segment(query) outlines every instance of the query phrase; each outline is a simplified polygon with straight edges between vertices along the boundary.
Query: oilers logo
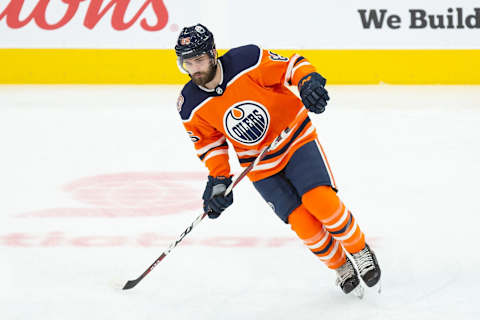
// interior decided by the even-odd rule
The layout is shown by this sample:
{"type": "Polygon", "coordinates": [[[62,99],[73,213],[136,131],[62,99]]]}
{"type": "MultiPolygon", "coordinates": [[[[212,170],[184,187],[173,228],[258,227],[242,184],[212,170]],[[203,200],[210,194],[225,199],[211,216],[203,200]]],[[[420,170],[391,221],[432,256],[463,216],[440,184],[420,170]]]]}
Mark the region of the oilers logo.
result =
{"type": "Polygon", "coordinates": [[[269,127],[270,117],[266,108],[257,102],[251,101],[244,101],[234,105],[227,110],[224,116],[224,125],[226,133],[233,139],[244,144],[250,145],[254,145],[260,142],[265,135],[269,127]]]}

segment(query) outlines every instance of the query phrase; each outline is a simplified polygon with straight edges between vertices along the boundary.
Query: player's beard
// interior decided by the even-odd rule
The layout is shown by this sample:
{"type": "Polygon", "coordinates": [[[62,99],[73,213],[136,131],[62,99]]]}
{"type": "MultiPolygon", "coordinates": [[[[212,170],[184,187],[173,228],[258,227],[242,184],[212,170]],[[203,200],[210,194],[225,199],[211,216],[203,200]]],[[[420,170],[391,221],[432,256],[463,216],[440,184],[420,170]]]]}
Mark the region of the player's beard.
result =
{"type": "Polygon", "coordinates": [[[217,68],[217,64],[210,63],[209,67],[207,72],[196,72],[195,74],[191,75],[190,76],[192,80],[196,85],[204,87],[207,83],[211,82],[215,76],[217,68]]]}

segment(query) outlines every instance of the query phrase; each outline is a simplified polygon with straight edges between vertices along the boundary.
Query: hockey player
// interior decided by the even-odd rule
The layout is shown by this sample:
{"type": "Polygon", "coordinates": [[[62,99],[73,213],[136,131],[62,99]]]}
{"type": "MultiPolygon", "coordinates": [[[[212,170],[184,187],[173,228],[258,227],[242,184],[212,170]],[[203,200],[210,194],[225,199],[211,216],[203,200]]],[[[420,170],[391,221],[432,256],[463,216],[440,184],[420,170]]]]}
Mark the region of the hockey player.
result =
{"type": "Polygon", "coordinates": [[[324,152],[308,115],[308,111],[318,114],[325,110],[329,96],[325,88],[326,81],[306,58],[295,54],[287,58],[253,45],[248,45],[232,49],[222,56],[218,57],[212,33],[202,24],[181,29],[175,48],[179,68],[190,76],[191,80],[183,88],[177,102],[177,107],[187,131],[194,145],[197,155],[209,170],[208,181],[203,195],[204,209],[211,219],[217,218],[233,201],[233,194],[223,195],[231,181],[227,139],[235,150],[241,165],[245,167],[254,161],[263,148],[267,146],[287,127],[291,129],[286,138],[260,161],[248,175],[257,190],[279,217],[292,228],[309,249],[330,268],[337,271],[337,283],[346,294],[361,288],[358,274],[346,252],[350,253],[365,284],[371,288],[379,281],[381,273],[374,253],[365,242],[364,236],[354,216],[336,194],[337,188],[324,152]],[[298,86],[301,99],[292,93],[286,86],[298,86]]]}

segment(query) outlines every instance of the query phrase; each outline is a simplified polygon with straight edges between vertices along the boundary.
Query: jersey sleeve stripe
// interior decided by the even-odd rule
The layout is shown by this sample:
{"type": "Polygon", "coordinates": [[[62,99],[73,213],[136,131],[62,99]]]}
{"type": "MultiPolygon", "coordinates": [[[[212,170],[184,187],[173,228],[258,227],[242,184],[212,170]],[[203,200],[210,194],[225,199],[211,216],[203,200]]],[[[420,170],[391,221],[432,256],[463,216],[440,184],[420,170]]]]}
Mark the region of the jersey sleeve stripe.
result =
{"type": "MultiPolygon", "coordinates": [[[[227,142],[226,142],[221,145],[217,146],[213,148],[212,148],[203,154],[199,156],[200,160],[204,160],[205,157],[210,153],[212,153],[212,151],[218,148],[225,147],[229,148],[228,147],[228,146],[227,142]]],[[[226,148],[225,150],[227,150],[226,148]]]]}
{"type": "Polygon", "coordinates": [[[284,84],[285,86],[289,86],[291,83],[291,73],[293,66],[296,61],[300,56],[296,54],[294,54],[294,55],[291,59],[288,65],[287,70],[285,75],[285,79],[284,84]]]}
{"type": "Polygon", "coordinates": [[[200,155],[204,154],[210,150],[211,149],[221,145],[224,143],[225,143],[226,139],[224,136],[216,141],[205,146],[199,149],[197,149],[197,154],[200,155]]]}
{"type": "Polygon", "coordinates": [[[209,153],[208,154],[203,160],[203,162],[205,162],[209,159],[214,157],[220,155],[228,154],[228,150],[226,149],[218,149],[220,150],[215,150],[209,153]]]}
{"type": "Polygon", "coordinates": [[[296,71],[297,71],[297,69],[303,66],[310,65],[311,65],[311,63],[307,61],[305,61],[296,66],[292,69],[291,79],[293,79],[296,71]]]}
{"type": "Polygon", "coordinates": [[[305,60],[305,57],[301,56],[300,56],[294,64],[295,67],[300,61],[305,60]]]}

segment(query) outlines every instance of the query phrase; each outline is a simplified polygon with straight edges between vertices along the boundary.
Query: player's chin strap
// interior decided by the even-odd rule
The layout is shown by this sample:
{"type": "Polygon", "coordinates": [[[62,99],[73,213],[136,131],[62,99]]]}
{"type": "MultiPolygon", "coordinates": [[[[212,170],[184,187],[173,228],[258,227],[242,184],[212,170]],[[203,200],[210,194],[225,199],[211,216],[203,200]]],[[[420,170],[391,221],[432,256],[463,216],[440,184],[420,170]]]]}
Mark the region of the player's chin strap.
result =
{"type": "MultiPolygon", "coordinates": [[[[135,280],[130,280],[124,285],[123,290],[130,289],[134,287],[147,275],[175,248],[192,229],[204,219],[208,215],[205,213],[201,213],[192,223],[178,238],[178,239],[171,243],[167,250],[163,252],[147,270],[135,280]]],[[[270,150],[274,149],[282,143],[288,135],[290,131],[290,127],[288,127],[281,132],[275,140],[262,150],[255,160],[246,168],[243,171],[228,187],[225,192],[225,196],[232,192],[233,188],[261,161],[266,155],[270,150]]]]}

